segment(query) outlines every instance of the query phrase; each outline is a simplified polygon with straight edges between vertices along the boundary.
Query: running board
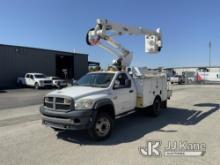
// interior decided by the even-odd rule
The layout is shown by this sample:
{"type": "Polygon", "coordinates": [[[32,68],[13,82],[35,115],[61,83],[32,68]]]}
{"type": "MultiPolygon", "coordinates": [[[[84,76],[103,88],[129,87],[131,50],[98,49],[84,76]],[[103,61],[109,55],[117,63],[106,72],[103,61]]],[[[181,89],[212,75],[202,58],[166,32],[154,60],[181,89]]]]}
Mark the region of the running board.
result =
{"type": "Polygon", "coordinates": [[[133,110],[129,110],[131,111],[124,112],[120,114],[116,115],[115,119],[116,119],[126,116],[135,112],[136,112],[135,109],[133,110]]]}

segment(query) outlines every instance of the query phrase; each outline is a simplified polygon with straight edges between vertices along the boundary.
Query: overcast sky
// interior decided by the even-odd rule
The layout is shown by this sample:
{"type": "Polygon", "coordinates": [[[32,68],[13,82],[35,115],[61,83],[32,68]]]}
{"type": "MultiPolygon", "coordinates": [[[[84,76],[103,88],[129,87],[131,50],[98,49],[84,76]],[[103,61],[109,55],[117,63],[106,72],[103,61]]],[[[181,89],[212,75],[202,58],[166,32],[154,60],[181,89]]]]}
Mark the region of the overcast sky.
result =
{"type": "Polygon", "coordinates": [[[106,1],[102,0],[0,0],[0,43],[25,46],[59,50],[80,52],[89,54],[89,60],[101,62],[102,66],[106,66],[112,62],[113,56],[98,47],[87,46],[85,39],[86,34],[89,29],[95,26],[96,18],[105,18],[112,21],[133,26],[141,26],[150,29],[155,29],[160,27],[163,33],[164,45],[162,52],[156,55],[150,55],[144,52],[144,36],[126,36],[117,38],[122,44],[134,53],[133,65],[138,66],[158,67],[161,66],[165,67],[182,66],[195,66],[208,65],[208,42],[212,40],[212,65],[220,65],[220,1],[216,0],[123,0],[110,0],[106,1]]]}

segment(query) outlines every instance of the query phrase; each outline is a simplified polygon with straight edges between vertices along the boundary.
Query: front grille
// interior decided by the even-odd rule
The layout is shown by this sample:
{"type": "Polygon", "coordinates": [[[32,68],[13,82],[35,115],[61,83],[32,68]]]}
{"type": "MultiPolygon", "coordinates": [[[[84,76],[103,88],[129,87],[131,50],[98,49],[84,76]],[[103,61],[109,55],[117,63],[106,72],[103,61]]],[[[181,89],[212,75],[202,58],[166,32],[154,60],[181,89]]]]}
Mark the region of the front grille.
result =
{"type": "Polygon", "coordinates": [[[49,102],[53,102],[53,97],[47,97],[48,101],[49,102]]]}
{"type": "Polygon", "coordinates": [[[70,109],[70,105],[60,104],[56,104],[56,108],[55,109],[65,110],[69,110],[70,109]]]}
{"type": "Polygon", "coordinates": [[[53,108],[53,103],[45,103],[45,106],[49,108],[53,108]]]}
{"type": "Polygon", "coordinates": [[[64,103],[64,98],[56,98],[56,103],[64,103]]]}
{"type": "Polygon", "coordinates": [[[43,82],[45,83],[51,83],[53,81],[47,80],[45,81],[43,82]]]}
{"type": "Polygon", "coordinates": [[[71,98],[67,98],[53,97],[45,97],[44,102],[44,106],[51,109],[59,111],[67,111],[72,109],[73,105],[74,105],[72,100],[71,98]]]}

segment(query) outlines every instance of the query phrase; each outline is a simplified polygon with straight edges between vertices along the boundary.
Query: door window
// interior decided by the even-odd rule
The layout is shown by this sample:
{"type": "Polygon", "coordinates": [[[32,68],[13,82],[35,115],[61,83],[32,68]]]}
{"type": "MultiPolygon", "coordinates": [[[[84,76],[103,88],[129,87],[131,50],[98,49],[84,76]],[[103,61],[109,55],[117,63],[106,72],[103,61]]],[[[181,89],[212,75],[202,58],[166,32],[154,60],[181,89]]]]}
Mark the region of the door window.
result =
{"type": "Polygon", "coordinates": [[[117,81],[115,83],[117,87],[115,88],[117,89],[126,88],[130,88],[131,86],[131,81],[127,76],[125,73],[120,73],[117,77],[115,81],[117,81]]]}
{"type": "Polygon", "coordinates": [[[34,79],[33,75],[30,75],[30,78],[33,79],[34,79]]]}

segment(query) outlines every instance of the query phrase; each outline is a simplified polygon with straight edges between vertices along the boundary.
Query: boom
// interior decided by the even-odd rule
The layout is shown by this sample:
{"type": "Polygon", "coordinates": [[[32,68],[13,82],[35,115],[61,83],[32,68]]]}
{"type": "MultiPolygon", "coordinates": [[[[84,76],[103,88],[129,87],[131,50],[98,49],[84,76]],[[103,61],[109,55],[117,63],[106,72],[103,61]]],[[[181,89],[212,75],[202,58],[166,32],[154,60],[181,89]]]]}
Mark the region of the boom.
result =
{"type": "Polygon", "coordinates": [[[133,57],[133,53],[119,43],[113,40],[113,37],[119,36],[127,34],[128,35],[145,35],[145,51],[151,53],[155,53],[160,52],[160,51],[162,47],[162,40],[161,36],[160,29],[158,29],[155,31],[151,31],[147,29],[140,27],[131,27],[111,22],[105,19],[106,20],[97,19],[97,23],[95,27],[89,30],[86,37],[87,44],[92,46],[96,45],[108,51],[114,55],[115,55],[119,58],[118,59],[114,61],[114,66],[115,65],[120,69],[129,66],[131,62],[133,57]],[[100,42],[102,41],[100,40],[104,41],[106,42],[100,42]]]}

